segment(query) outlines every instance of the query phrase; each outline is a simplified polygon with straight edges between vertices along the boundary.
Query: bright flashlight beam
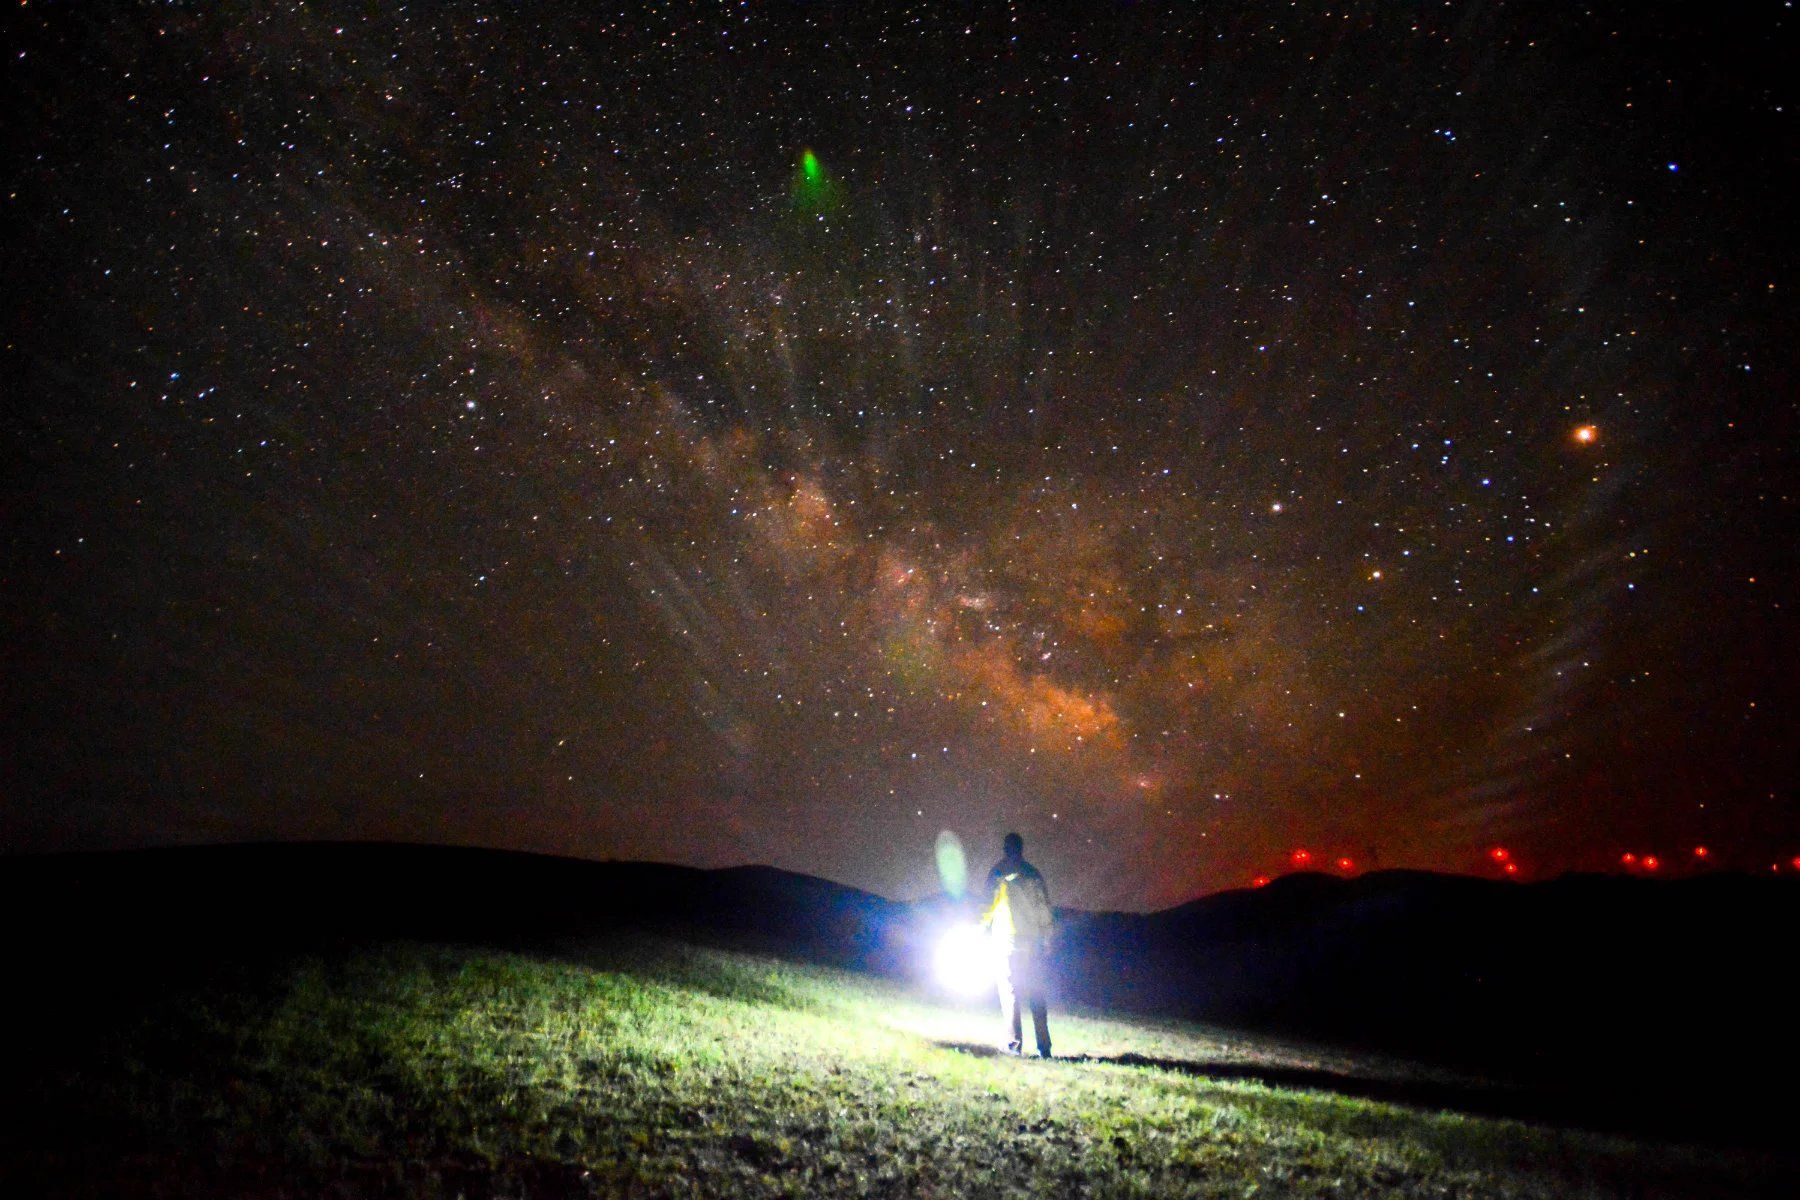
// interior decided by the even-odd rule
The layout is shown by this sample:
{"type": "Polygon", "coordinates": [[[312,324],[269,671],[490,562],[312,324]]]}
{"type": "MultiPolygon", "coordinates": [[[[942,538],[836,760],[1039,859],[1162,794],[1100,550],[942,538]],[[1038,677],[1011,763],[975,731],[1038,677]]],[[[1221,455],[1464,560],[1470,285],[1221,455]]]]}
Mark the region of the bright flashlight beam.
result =
{"type": "Polygon", "coordinates": [[[974,995],[997,986],[997,953],[993,941],[986,931],[978,925],[964,924],[951,928],[940,939],[936,949],[934,966],[937,979],[946,988],[965,995],[974,995]]]}

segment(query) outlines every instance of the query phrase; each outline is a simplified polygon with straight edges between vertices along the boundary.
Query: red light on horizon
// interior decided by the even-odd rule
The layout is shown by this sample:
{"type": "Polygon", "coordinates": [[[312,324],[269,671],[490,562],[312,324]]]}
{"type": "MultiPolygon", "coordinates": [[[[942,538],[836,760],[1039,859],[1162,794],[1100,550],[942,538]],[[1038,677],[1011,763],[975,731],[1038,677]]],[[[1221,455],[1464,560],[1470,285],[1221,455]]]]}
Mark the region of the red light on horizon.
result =
{"type": "Polygon", "coordinates": [[[1270,877],[1263,875],[1259,875],[1252,880],[1251,885],[1254,888],[1262,888],[1269,884],[1270,877]]]}
{"type": "Polygon", "coordinates": [[[1291,856],[1291,860],[1295,866],[1304,866],[1310,863],[1312,857],[1309,851],[1305,849],[1296,849],[1291,856]]]}
{"type": "Polygon", "coordinates": [[[1516,863],[1508,861],[1504,864],[1503,869],[1504,873],[1510,876],[1517,875],[1518,871],[1518,867],[1516,863]]]}
{"type": "Polygon", "coordinates": [[[1710,852],[1707,846],[1701,845],[1694,848],[1693,853],[1696,858],[1703,859],[1709,857],[1710,852]]]}
{"type": "Polygon", "coordinates": [[[1790,864],[1795,870],[1800,871],[1800,856],[1797,856],[1790,861],[1790,864]]]}
{"type": "Polygon", "coordinates": [[[1510,858],[1510,853],[1505,847],[1497,846],[1489,850],[1489,857],[1498,863],[1502,863],[1507,862],[1510,858]]]}
{"type": "Polygon", "coordinates": [[[1354,864],[1353,860],[1347,857],[1340,857],[1335,864],[1340,871],[1349,872],[1354,869],[1354,864]]]}
{"type": "Polygon", "coordinates": [[[1654,871],[1658,870],[1661,864],[1659,859],[1653,855],[1648,855],[1643,858],[1642,862],[1643,868],[1649,871],[1654,871]]]}
{"type": "Polygon", "coordinates": [[[1637,864],[1637,856],[1633,853],[1627,852],[1622,854],[1620,860],[1623,865],[1629,867],[1637,864]]]}

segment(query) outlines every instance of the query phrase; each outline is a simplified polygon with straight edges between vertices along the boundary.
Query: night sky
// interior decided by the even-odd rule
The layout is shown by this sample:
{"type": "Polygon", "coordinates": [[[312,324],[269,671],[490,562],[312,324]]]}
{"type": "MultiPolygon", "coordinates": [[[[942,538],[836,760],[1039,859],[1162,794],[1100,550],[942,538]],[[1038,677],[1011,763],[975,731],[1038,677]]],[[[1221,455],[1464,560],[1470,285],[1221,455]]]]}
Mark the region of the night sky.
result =
{"type": "Polygon", "coordinates": [[[713,866],[762,861],[909,898],[936,887],[933,840],[954,831],[980,870],[1016,828],[1060,903],[1146,908],[1313,862],[1495,873],[1498,846],[1528,879],[1617,865],[1624,852],[1766,870],[1798,854],[1795,600],[1794,13],[1789,5],[1491,4],[955,6],[372,6],[253,3],[174,7],[15,5],[5,20],[4,404],[0,406],[0,618],[4,641],[0,848],[24,852],[293,837],[448,842],[713,866]]]}

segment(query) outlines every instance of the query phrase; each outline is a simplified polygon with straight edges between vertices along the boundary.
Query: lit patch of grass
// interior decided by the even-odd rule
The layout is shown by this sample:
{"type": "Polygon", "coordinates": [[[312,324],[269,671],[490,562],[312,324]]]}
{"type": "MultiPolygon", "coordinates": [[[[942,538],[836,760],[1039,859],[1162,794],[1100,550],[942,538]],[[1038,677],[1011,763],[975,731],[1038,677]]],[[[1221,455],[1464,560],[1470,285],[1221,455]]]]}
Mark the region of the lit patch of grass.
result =
{"type": "Polygon", "coordinates": [[[10,1165],[28,1187],[94,1195],[165,1194],[912,1196],[1528,1196],[1754,1194],[1771,1186],[1773,1166],[1749,1156],[1712,1155],[1204,1075],[1206,1063],[1307,1065],[1300,1052],[1181,1025],[1060,1016],[1057,1051],[1090,1061],[1040,1063],[958,1051],[991,1038],[998,1022],[987,1012],[939,1006],[896,985],[849,974],[655,940],[620,940],[556,962],[467,948],[397,945],[338,959],[306,958],[263,980],[185,990],[57,1075],[29,1081],[19,1116],[27,1135],[10,1165]],[[1191,1071],[1105,1063],[1128,1053],[1194,1067],[1191,1071]]]}

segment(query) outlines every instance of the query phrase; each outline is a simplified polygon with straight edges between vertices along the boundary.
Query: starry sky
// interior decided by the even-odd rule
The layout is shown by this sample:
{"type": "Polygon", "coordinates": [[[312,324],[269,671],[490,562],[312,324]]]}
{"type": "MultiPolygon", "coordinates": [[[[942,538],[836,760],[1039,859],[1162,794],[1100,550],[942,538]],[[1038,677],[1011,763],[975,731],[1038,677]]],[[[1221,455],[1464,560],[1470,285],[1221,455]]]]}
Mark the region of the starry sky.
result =
{"type": "Polygon", "coordinates": [[[1615,865],[1624,851],[1763,869],[1800,852],[1795,790],[1795,445],[1792,62],[1790,5],[1349,4],[1089,5],[297,5],[270,2],[191,6],[17,5],[4,19],[7,128],[0,559],[0,849],[38,851],[257,839],[378,837],[720,866],[761,861],[908,898],[938,886],[931,847],[950,830],[980,869],[1014,828],[1064,904],[1157,907],[1312,861],[1493,873],[1499,846],[1527,879],[1615,865]]]}

